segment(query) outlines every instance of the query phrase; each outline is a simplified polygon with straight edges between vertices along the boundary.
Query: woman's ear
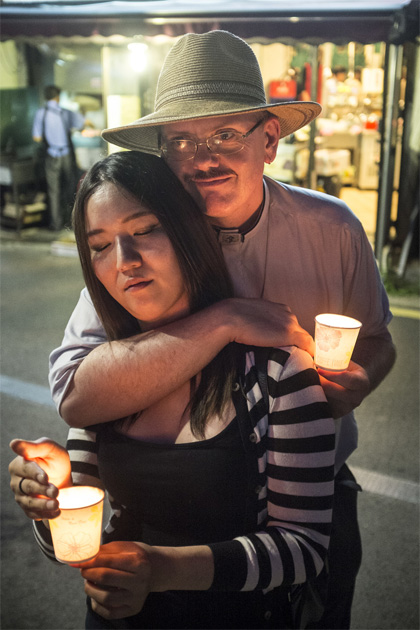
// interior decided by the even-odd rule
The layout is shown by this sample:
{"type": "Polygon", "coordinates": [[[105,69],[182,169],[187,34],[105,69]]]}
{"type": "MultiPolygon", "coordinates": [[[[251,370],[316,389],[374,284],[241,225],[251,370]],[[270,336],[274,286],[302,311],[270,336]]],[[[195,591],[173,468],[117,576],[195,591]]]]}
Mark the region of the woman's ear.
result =
{"type": "Polygon", "coordinates": [[[265,163],[270,164],[274,161],[275,157],[276,157],[278,144],[280,137],[281,129],[279,120],[274,117],[269,119],[268,119],[264,126],[264,131],[266,139],[265,144],[265,163]]]}

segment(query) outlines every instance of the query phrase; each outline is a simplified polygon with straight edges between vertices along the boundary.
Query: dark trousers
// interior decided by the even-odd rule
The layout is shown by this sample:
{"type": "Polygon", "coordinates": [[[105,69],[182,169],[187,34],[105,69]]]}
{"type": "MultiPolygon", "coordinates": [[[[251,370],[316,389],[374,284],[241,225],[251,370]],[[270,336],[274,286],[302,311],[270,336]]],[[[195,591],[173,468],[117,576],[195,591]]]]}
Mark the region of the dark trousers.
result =
{"type": "Polygon", "coordinates": [[[328,554],[329,566],[328,592],[324,614],[319,622],[311,624],[307,628],[322,630],[346,630],[350,628],[351,616],[351,608],[354,594],[356,578],[361,564],[362,556],[361,540],[357,517],[357,494],[361,489],[347,465],[344,465],[337,474],[335,482],[334,509],[330,545],[328,554]]]}
{"type": "Polygon", "coordinates": [[[70,225],[71,211],[76,185],[76,172],[73,155],[70,153],[60,157],[54,157],[47,155],[45,166],[45,173],[47,185],[50,216],[50,228],[59,231],[64,227],[70,225]]]}

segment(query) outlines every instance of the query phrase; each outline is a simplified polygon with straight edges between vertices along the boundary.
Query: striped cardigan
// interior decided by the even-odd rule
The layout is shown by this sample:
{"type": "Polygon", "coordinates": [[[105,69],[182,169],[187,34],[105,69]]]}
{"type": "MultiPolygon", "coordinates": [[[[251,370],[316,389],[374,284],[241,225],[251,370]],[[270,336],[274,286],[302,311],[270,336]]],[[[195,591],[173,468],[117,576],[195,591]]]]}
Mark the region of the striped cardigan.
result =
{"type": "MultiPolygon", "coordinates": [[[[328,405],[311,358],[307,353],[295,347],[270,350],[267,366],[269,402],[268,415],[258,377],[256,358],[257,352],[249,351],[245,353],[239,384],[232,396],[236,409],[250,472],[250,504],[248,528],[244,535],[232,540],[209,545],[214,553],[215,573],[212,589],[234,591],[270,590],[280,585],[287,586],[302,583],[320,574],[328,548],[331,523],[334,481],[335,431],[328,405]]],[[[67,446],[72,464],[73,483],[77,484],[101,486],[97,467],[96,430],[70,429],[67,446]]],[[[38,543],[45,554],[54,560],[49,530],[40,522],[34,522],[35,535],[38,543]]],[[[112,512],[104,532],[118,532],[118,520],[125,507],[117,504],[110,498],[112,512]]]]}

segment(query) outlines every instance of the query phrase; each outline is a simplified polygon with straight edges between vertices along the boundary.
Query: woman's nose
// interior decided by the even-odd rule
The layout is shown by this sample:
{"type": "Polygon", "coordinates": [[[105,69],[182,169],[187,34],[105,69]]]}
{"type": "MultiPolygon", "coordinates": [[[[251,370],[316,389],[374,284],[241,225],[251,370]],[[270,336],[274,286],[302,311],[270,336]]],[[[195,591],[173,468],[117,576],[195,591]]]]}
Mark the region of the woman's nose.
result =
{"type": "Polygon", "coordinates": [[[125,238],[118,239],[116,250],[116,262],[118,270],[122,272],[138,267],[142,264],[142,257],[140,252],[131,239],[125,238]]]}

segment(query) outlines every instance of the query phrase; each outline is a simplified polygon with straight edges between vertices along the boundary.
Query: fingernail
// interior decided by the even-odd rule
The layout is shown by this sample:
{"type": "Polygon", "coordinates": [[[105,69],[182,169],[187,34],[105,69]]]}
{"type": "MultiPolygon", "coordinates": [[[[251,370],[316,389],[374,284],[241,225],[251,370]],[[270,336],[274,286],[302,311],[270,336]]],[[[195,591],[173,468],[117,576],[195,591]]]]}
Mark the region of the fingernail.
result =
{"type": "Polygon", "coordinates": [[[56,502],[51,500],[52,501],[47,501],[46,505],[46,509],[48,510],[52,510],[56,509],[56,502]]]}
{"type": "Polygon", "coordinates": [[[55,498],[57,493],[55,486],[51,485],[49,485],[45,495],[51,498],[55,498]]]}
{"type": "Polygon", "coordinates": [[[42,484],[45,484],[47,480],[46,479],[46,475],[41,473],[37,475],[37,481],[42,484]]]}

